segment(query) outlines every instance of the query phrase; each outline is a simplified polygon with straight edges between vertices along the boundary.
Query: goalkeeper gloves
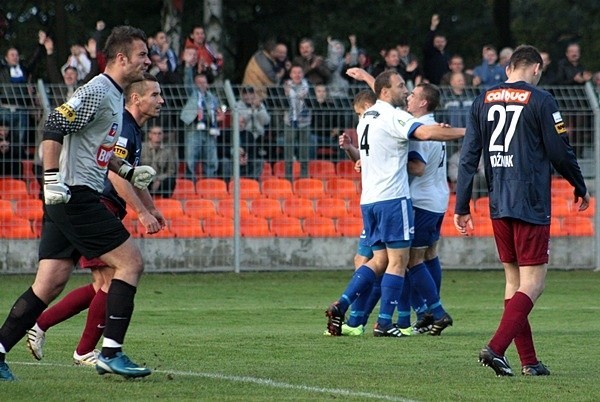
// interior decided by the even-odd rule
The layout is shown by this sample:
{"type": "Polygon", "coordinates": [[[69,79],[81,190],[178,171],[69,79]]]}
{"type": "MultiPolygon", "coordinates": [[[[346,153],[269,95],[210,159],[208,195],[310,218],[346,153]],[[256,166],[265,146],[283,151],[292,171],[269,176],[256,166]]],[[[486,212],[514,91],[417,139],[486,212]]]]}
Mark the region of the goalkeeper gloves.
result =
{"type": "Polygon", "coordinates": [[[71,194],[68,186],[63,183],[62,178],[58,169],[50,169],[44,172],[44,186],[43,191],[45,204],[50,205],[64,203],[68,203],[71,197],[71,194]]]}
{"type": "Polygon", "coordinates": [[[118,171],[118,175],[123,178],[129,181],[134,186],[140,189],[145,189],[151,182],[153,178],[156,174],[156,171],[152,167],[148,166],[138,166],[134,168],[129,162],[124,161],[118,171]]]}

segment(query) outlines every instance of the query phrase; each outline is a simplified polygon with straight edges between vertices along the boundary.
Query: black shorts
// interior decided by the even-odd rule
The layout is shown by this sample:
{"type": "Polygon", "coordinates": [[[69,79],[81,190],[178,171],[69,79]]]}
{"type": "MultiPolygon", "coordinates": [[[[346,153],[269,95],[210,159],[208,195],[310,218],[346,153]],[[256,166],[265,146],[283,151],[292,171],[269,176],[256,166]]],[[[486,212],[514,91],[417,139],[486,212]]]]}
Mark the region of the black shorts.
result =
{"type": "Polygon", "coordinates": [[[71,200],[66,204],[44,205],[44,212],[39,254],[39,259],[61,259],[70,258],[75,263],[82,255],[89,259],[98,257],[114,249],[124,243],[130,236],[118,217],[101,202],[99,193],[86,186],[71,186],[71,200]]]}

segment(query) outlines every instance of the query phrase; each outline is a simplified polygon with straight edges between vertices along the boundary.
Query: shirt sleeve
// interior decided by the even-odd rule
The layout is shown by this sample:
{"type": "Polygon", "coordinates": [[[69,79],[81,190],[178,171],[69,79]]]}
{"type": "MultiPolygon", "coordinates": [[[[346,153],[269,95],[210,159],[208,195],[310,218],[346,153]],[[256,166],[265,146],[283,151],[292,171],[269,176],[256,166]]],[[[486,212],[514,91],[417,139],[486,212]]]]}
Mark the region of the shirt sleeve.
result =
{"type": "Polygon", "coordinates": [[[478,112],[477,103],[474,103],[468,117],[467,126],[458,164],[458,174],[456,192],[456,199],[455,214],[464,215],[470,213],[470,205],[473,183],[473,179],[478,167],[482,150],[482,143],[480,130],[478,122],[478,112]]]}
{"type": "Polygon", "coordinates": [[[542,133],[544,145],[549,158],[553,166],[575,189],[575,194],[579,196],[583,196],[588,192],[579,166],[573,150],[569,143],[566,127],[558,107],[556,100],[550,96],[544,98],[541,107],[541,117],[542,133]]]}

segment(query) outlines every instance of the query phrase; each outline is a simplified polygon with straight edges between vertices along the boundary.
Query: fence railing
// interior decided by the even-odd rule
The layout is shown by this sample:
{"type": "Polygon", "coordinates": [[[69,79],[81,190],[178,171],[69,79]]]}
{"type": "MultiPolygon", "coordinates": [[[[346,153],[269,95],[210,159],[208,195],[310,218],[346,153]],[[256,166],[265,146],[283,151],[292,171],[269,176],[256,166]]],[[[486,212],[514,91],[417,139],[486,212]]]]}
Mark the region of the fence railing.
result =
{"type": "MultiPolygon", "coordinates": [[[[163,85],[162,89],[165,100],[160,117],[149,122],[147,126],[158,125],[167,133],[167,146],[175,148],[179,157],[176,188],[171,200],[178,203],[181,214],[169,216],[169,230],[160,236],[166,238],[191,238],[237,239],[234,246],[235,266],[244,265],[239,239],[258,238],[275,240],[299,238],[353,238],[359,234],[361,224],[357,201],[360,190],[360,179],[337,145],[337,136],[344,131],[356,140],[355,128],[357,121],[351,106],[353,95],[365,87],[352,87],[346,96],[330,98],[325,102],[319,102],[313,89],[303,102],[310,116],[308,127],[293,127],[290,123],[290,101],[283,87],[269,88],[263,103],[271,119],[262,131],[255,131],[235,104],[242,99],[242,86],[231,86],[228,98],[226,86],[216,86],[210,89],[220,102],[216,111],[220,134],[216,139],[218,167],[214,175],[207,175],[206,161],[201,158],[192,159],[186,151],[186,136],[191,135],[179,116],[189,98],[184,86],[163,85]],[[265,183],[290,187],[290,199],[309,200],[313,212],[300,213],[301,203],[296,203],[292,212],[285,198],[266,194],[265,183]],[[219,179],[227,189],[222,196],[200,194],[199,183],[208,179],[219,179]],[[200,217],[198,211],[188,212],[199,199],[212,201],[213,217],[200,217]],[[264,211],[256,212],[261,201],[265,209],[272,199],[277,200],[281,216],[264,211]],[[336,203],[331,199],[343,201],[345,216],[334,216],[331,211],[336,203]],[[354,193],[342,189],[344,179],[354,185],[354,193]],[[240,159],[238,143],[249,160],[240,159]],[[300,192],[303,185],[309,186],[309,195],[300,192]],[[301,179],[316,179],[310,185],[301,179]],[[252,186],[259,187],[250,197],[252,186]],[[320,182],[322,190],[312,188],[320,182]]],[[[14,217],[24,219],[15,224],[5,212],[0,237],[5,239],[38,238],[40,225],[38,212],[23,212],[27,200],[39,199],[39,160],[36,150],[45,116],[72,94],[74,88],[39,82],[35,85],[0,85],[0,126],[8,128],[12,148],[18,149],[18,154],[1,154],[0,159],[4,167],[13,162],[20,162],[21,170],[13,174],[3,172],[3,176],[12,176],[24,183],[24,187],[1,179],[0,197],[4,208],[11,208],[14,217]],[[29,231],[14,228],[29,220],[29,231]]],[[[595,196],[600,125],[597,94],[589,86],[559,86],[547,88],[557,99],[581,167],[591,192],[595,196]]],[[[594,210],[582,217],[574,212],[570,189],[557,178],[553,196],[553,237],[585,237],[593,239],[594,266],[598,266],[598,217],[594,210]]],[[[458,127],[464,126],[471,102],[479,92],[479,88],[466,88],[463,94],[454,93],[450,87],[442,87],[442,101],[435,118],[458,127]]],[[[130,215],[125,221],[134,236],[146,239],[141,225],[130,215]]],[[[483,211],[481,218],[482,226],[477,235],[485,241],[491,241],[490,234],[483,223],[487,218],[483,211]]],[[[485,211],[485,193],[473,202],[473,208],[485,211]]],[[[460,148],[458,143],[449,143],[447,147],[449,157],[460,148]]],[[[443,236],[456,237],[455,231],[448,225],[443,228],[443,236]]],[[[489,251],[485,258],[486,264],[495,265],[495,254],[489,251]]],[[[30,210],[40,205],[28,200],[30,210]]],[[[156,200],[165,208],[169,208],[166,201],[156,200]]]]}

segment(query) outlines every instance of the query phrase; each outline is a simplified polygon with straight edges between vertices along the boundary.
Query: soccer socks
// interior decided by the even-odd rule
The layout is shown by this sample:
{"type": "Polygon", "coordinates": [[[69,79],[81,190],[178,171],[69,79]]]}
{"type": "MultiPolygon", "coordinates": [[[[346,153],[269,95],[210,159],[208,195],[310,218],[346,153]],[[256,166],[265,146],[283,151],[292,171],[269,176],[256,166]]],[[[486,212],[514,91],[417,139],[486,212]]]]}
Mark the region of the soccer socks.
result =
{"type": "Polygon", "coordinates": [[[19,297],[11,309],[6,320],[0,329],[0,342],[4,349],[4,353],[8,353],[23,337],[28,329],[32,327],[41,313],[45,310],[47,306],[40,298],[36,296],[31,287],[19,297]]]}
{"type": "Polygon", "coordinates": [[[392,317],[394,312],[398,306],[404,282],[404,277],[386,273],[383,276],[381,284],[381,297],[380,310],[377,322],[383,328],[389,327],[392,323],[392,317]]]}
{"type": "Polygon", "coordinates": [[[410,303],[412,288],[409,276],[407,275],[404,279],[403,289],[400,297],[398,307],[398,311],[397,326],[402,329],[407,328],[411,326],[410,321],[410,317],[411,313],[410,308],[410,303]]]}
{"type": "MultiPolygon", "coordinates": [[[[529,365],[536,365],[538,361],[534,345],[531,328],[528,319],[527,320],[521,331],[514,339],[514,341],[522,366],[529,365]]],[[[505,299],[505,308],[508,303],[511,299],[505,299]]]]}
{"type": "Polygon", "coordinates": [[[510,344],[521,332],[528,322],[528,315],[533,307],[533,302],[527,295],[521,292],[516,292],[514,296],[507,303],[498,328],[488,345],[496,354],[503,355],[510,344]]]}
{"type": "Polygon", "coordinates": [[[344,313],[348,310],[349,306],[363,293],[366,293],[367,291],[372,285],[376,277],[375,272],[368,267],[364,265],[356,270],[338,302],[340,310],[344,313]]]}
{"type": "Polygon", "coordinates": [[[379,275],[374,281],[370,291],[369,296],[365,305],[364,312],[365,310],[364,320],[362,324],[366,325],[369,317],[378,303],[381,297],[381,282],[384,275],[379,275]]]}
{"type": "Polygon", "coordinates": [[[90,303],[86,321],[86,324],[76,350],[79,355],[84,355],[94,350],[104,331],[106,318],[107,293],[100,289],[90,303]]]}
{"type": "Polygon", "coordinates": [[[96,293],[92,284],[90,284],[73,290],[70,292],[58,302],[51,307],[44,311],[37,321],[38,326],[42,331],[46,331],[51,327],[72,317],[84,310],[88,308],[96,293]]]}
{"type": "Polygon", "coordinates": [[[131,319],[134,307],[134,299],[136,291],[136,287],[118,279],[113,279],[111,283],[107,297],[106,310],[106,327],[104,331],[104,337],[102,351],[102,355],[107,358],[111,358],[121,351],[121,347],[131,319]]]}
{"type": "Polygon", "coordinates": [[[410,279],[411,285],[427,302],[430,311],[436,320],[444,316],[446,313],[441,304],[435,284],[431,276],[424,263],[421,263],[414,266],[408,270],[407,275],[410,279]]]}
{"type": "Polygon", "coordinates": [[[347,321],[347,325],[351,327],[357,327],[364,324],[362,323],[366,320],[364,319],[366,313],[365,308],[367,302],[370,297],[373,286],[371,286],[358,296],[351,306],[351,311],[349,317],[347,321]]]}
{"type": "Polygon", "coordinates": [[[432,259],[424,261],[424,262],[436,286],[438,295],[439,297],[441,293],[442,270],[441,265],[438,257],[437,256],[432,259]]]}

